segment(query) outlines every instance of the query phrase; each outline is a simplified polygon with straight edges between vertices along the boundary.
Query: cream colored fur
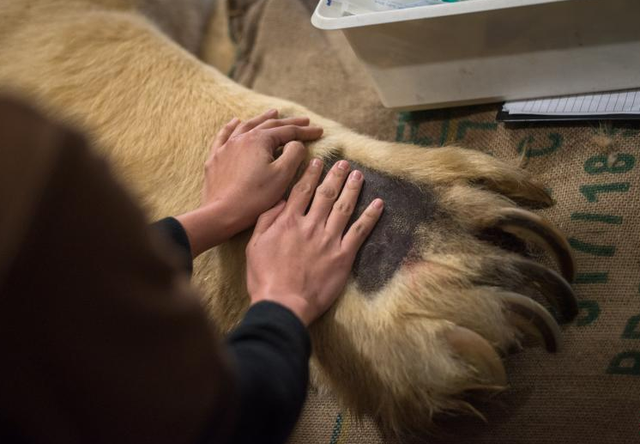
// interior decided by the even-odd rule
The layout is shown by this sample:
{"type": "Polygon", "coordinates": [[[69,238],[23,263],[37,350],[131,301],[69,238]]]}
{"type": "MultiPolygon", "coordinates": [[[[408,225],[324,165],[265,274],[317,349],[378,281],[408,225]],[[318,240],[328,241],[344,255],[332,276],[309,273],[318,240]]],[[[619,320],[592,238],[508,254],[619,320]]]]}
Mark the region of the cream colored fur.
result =
{"type": "MultiPolygon", "coordinates": [[[[163,7],[161,2],[113,0],[16,0],[0,2],[0,89],[25,97],[52,116],[80,127],[111,160],[119,177],[130,187],[153,218],[177,214],[198,206],[204,162],[213,135],[233,117],[246,119],[271,108],[278,108],[282,115],[305,115],[326,130],[322,139],[310,145],[312,155],[326,157],[334,153],[413,183],[434,185],[442,207],[452,215],[450,225],[421,227],[421,238],[435,240],[436,249],[422,251],[422,260],[403,267],[376,297],[363,297],[354,283],[350,283],[336,305],[311,329],[314,351],[315,384],[332,388],[343,402],[357,414],[370,414],[395,431],[425,429],[433,413],[471,408],[459,397],[464,390],[489,384],[471,360],[454,352],[445,334],[458,324],[478,333],[500,350],[515,342],[518,333],[507,323],[500,300],[491,290],[476,288],[472,282],[481,272],[486,257],[508,258],[510,254],[476,240],[472,233],[492,223],[496,208],[514,206],[510,197],[548,203],[547,194],[525,172],[477,152],[454,148],[424,149],[408,145],[378,141],[357,134],[294,103],[259,94],[239,86],[172,40],[185,41],[191,51],[211,51],[211,40],[204,47],[167,21],[173,5],[163,7]],[[482,181],[487,188],[471,187],[470,182],[482,181]],[[171,39],[163,30],[174,32],[171,39]]],[[[233,327],[249,304],[244,281],[246,233],[210,252],[197,261],[194,281],[201,289],[213,318],[224,331],[233,327]]],[[[189,2],[183,8],[198,7],[195,2],[189,2]]]]}

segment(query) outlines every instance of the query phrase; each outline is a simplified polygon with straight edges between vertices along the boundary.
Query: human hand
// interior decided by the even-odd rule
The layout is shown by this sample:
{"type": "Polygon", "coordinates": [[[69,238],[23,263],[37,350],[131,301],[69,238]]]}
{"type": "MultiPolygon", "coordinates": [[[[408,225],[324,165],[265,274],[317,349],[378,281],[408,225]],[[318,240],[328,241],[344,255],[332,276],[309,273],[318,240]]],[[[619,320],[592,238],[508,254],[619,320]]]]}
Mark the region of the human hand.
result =
{"type": "Polygon", "coordinates": [[[271,110],[244,123],[235,118],[220,131],[212,145],[211,153],[205,164],[205,177],[201,207],[196,210],[177,217],[188,234],[193,257],[231,237],[254,224],[258,216],[280,200],[306,155],[306,149],[300,141],[310,141],[321,137],[322,128],[309,126],[309,118],[303,117],[278,119],[278,110],[271,110]],[[284,145],[282,155],[274,161],[274,154],[277,148],[284,145]]]}
{"type": "Polygon", "coordinates": [[[293,188],[287,202],[282,201],[259,218],[252,237],[247,247],[247,284],[252,304],[265,300],[274,301],[290,309],[307,326],[327,310],[344,288],[358,250],[379,219],[384,207],[382,199],[375,199],[343,236],[344,231],[355,207],[363,182],[362,173],[356,170],[349,174],[349,163],[343,160],[333,166],[316,192],[309,211],[305,213],[322,172],[322,162],[314,158],[300,180],[293,188]]]}

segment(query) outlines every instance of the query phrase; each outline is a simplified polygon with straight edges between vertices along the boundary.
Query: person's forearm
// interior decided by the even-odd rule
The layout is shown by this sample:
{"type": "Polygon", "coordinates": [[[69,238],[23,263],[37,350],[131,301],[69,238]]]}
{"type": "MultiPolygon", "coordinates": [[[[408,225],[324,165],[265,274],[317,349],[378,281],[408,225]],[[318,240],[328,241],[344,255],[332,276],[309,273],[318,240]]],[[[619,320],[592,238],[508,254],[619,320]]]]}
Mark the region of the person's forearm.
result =
{"type": "Polygon", "coordinates": [[[309,336],[305,327],[293,313],[284,307],[274,302],[261,302],[251,307],[241,324],[230,335],[228,341],[229,349],[235,361],[241,398],[240,403],[240,422],[237,427],[233,443],[284,443],[293,428],[302,408],[306,394],[308,379],[308,366],[311,349],[309,336]]]}
{"type": "Polygon", "coordinates": [[[236,228],[237,224],[233,219],[234,213],[225,209],[222,204],[214,203],[175,217],[180,222],[188,236],[192,258],[195,258],[209,249],[226,241],[236,234],[237,230],[236,228]]]}

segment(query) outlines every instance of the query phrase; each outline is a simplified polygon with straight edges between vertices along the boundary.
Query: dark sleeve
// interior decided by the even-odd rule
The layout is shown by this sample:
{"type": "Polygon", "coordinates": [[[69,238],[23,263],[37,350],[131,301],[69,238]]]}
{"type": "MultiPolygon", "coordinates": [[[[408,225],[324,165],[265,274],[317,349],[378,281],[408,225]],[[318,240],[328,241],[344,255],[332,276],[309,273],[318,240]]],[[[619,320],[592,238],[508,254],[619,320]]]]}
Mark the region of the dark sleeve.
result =
{"type": "Polygon", "coordinates": [[[236,364],[236,372],[240,395],[240,410],[239,419],[232,442],[257,444],[270,443],[284,443],[291,432],[298,418],[305,399],[309,374],[309,361],[311,346],[308,332],[299,319],[288,309],[276,303],[270,302],[261,302],[251,307],[242,322],[228,337],[230,353],[236,364]]]}
{"type": "Polygon", "coordinates": [[[189,239],[185,230],[178,220],[172,217],[168,217],[151,224],[151,228],[161,232],[174,242],[172,243],[178,248],[181,261],[185,270],[191,275],[193,271],[193,262],[189,239]]]}

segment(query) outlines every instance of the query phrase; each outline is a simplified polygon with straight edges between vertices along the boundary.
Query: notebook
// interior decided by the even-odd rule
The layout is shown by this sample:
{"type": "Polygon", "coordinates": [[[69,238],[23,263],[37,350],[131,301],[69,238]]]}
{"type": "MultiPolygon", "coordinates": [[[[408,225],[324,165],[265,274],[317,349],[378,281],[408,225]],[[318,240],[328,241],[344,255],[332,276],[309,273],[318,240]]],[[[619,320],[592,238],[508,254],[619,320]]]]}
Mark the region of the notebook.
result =
{"type": "Polygon", "coordinates": [[[515,121],[573,120],[598,120],[621,119],[640,119],[640,89],[613,92],[577,95],[560,97],[506,102],[497,116],[497,120],[508,122],[515,121]]]}

